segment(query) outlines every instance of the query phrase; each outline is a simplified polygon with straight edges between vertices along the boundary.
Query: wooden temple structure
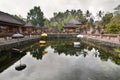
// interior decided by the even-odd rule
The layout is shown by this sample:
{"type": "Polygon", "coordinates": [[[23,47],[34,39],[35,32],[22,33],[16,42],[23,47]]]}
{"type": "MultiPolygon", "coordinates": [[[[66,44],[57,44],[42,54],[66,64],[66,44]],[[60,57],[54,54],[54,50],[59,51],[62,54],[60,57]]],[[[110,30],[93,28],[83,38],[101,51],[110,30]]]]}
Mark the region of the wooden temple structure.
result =
{"type": "Polygon", "coordinates": [[[71,19],[67,22],[63,28],[64,32],[70,33],[77,32],[79,25],[83,24],[82,23],[78,21],[73,18],[71,19]]]}
{"type": "Polygon", "coordinates": [[[42,27],[40,28],[42,33],[44,32],[47,33],[49,32],[49,28],[47,27],[42,27]]]}
{"type": "Polygon", "coordinates": [[[18,32],[21,33],[22,32],[22,28],[24,24],[20,21],[15,18],[11,15],[7,13],[5,13],[1,11],[0,12],[0,33],[14,33],[18,32]]]}
{"type": "Polygon", "coordinates": [[[37,33],[41,33],[41,27],[38,23],[35,28],[35,32],[37,33]]]}
{"type": "Polygon", "coordinates": [[[51,30],[52,33],[58,33],[59,31],[59,30],[57,26],[53,26],[51,30]]]}
{"type": "Polygon", "coordinates": [[[4,12],[0,11],[0,37],[9,36],[10,36],[15,33],[20,33],[25,34],[23,33],[27,34],[36,33],[41,33],[46,32],[44,33],[52,32],[57,33],[59,31],[57,27],[54,27],[52,30],[51,32],[49,28],[44,26],[44,27],[39,25],[38,23],[35,27],[31,22],[29,22],[25,24],[25,22],[23,20],[19,19],[19,16],[18,18],[14,16],[4,12]]]}
{"type": "Polygon", "coordinates": [[[25,24],[23,28],[23,32],[26,33],[34,33],[35,32],[35,28],[33,24],[30,22],[29,22],[25,24]]]}

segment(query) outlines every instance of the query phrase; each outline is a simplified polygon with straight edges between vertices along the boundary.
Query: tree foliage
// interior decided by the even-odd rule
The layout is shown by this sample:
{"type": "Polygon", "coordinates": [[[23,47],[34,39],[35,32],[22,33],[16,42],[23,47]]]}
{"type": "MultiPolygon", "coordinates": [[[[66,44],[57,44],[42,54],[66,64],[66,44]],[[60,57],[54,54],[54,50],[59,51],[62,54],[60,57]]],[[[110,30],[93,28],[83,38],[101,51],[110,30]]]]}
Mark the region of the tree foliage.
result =
{"type": "Polygon", "coordinates": [[[115,15],[120,14],[120,5],[119,5],[113,9],[116,11],[113,13],[117,14],[115,15]]]}
{"type": "Polygon", "coordinates": [[[107,23],[107,26],[105,30],[106,33],[111,33],[115,34],[119,32],[120,30],[120,24],[109,23],[108,25],[107,23]]]}
{"type": "Polygon", "coordinates": [[[120,15],[117,15],[112,18],[111,19],[110,24],[109,22],[106,26],[105,32],[110,33],[118,33],[120,30],[120,15]]]}
{"type": "Polygon", "coordinates": [[[46,17],[44,20],[44,25],[45,27],[49,27],[50,22],[46,17]]]}
{"type": "Polygon", "coordinates": [[[117,15],[112,18],[110,23],[119,24],[120,24],[120,14],[117,15]]]}
{"type": "Polygon", "coordinates": [[[85,14],[86,17],[90,17],[91,15],[91,14],[88,9],[85,14]]]}
{"type": "Polygon", "coordinates": [[[36,7],[38,6],[36,6],[28,12],[27,18],[27,22],[29,22],[29,21],[34,25],[40,24],[38,25],[42,26],[44,25],[44,16],[42,15],[44,15],[40,8],[40,6],[36,7]]]}
{"type": "Polygon", "coordinates": [[[50,20],[49,26],[52,27],[56,26],[57,28],[58,26],[59,31],[61,31],[66,22],[72,18],[76,18],[74,19],[79,20],[83,23],[85,23],[86,19],[83,17],[83,13],[80,9],[78,10],[70,10],[72,11],[66,10],[65,12],[61,12],[55,13],[57,12],[54,13],[52,18],[50,20]]]}
{"type": "Polygon", "coordinates": [[[108,24],[111,20],[113,16],[113,14],[111,13],[106,13],[104,17],[103,15],[102,22],[103,26],[104,25],[108,24]]]}
{"type": "Polygon", "coordinates": [[[101,21],[104,14],[104,12],[100,10],[97,14],[98,20],[101,21]]]}

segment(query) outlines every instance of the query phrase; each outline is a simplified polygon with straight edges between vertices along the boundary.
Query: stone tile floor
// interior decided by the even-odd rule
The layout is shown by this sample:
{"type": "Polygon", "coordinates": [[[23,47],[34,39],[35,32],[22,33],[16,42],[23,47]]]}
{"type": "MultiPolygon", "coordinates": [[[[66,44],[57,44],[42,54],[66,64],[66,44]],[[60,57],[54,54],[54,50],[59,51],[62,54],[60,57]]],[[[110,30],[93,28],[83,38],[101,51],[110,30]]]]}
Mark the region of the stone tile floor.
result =
{"type": "Polygon", "coordinates": [[[30,39],[39,38],[37,36],[35,37],[28,37],[22,38],[18,40],[19,39],[9,39],[5,40],[4,38],[0,38],[0,45],[9,44],[10,43],[14,43],[20,41],[22,41],[30,39]]]}
{"type": "Polygon", "coordinates": [[[84,35],[84,37],[93,39],[102,41],[114,43],[120,44],[120,42],[118,38],[116,36],[115,38],[103,37],[101,39],[101,36],[97,36],[96,38],[96,36],[88,35],[84,35]]]}

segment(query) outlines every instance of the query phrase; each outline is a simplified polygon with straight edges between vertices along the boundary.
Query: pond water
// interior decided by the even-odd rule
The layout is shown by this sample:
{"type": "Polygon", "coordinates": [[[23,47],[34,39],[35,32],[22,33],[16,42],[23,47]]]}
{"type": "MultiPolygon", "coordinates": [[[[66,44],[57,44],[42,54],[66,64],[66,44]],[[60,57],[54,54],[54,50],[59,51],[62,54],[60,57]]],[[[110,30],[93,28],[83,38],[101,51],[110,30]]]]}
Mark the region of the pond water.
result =
{"type": "Polygon", "coordinates": [[[72,41],[47,41],[47,44],[45,45],[41,45],[38,43],[33,44],[27,47],[22,48],[22,50],[25,50],[20,54],[16,54],[9,51],[4,51],[0,53],[0,80],[120,80],[120,58],[108,49],[107,49],[100,47],[99,48],[97,47],[81,43],[81,46],[79,47],[74,47],[72,43],[74,42],[72,41]],[[27,67],[20,71],[19,71],[14,68],[19,65],[21,64],[25,64],[26,66],[27,67]]]}

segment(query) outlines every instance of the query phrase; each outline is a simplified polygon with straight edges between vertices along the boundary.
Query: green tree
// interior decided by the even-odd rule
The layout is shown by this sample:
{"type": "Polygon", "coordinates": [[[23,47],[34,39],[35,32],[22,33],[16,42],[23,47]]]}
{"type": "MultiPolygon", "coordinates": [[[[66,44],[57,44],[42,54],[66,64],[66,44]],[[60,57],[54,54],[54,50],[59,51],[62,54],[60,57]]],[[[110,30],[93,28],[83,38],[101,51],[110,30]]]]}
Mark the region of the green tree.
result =
{"type": "Polygon", "coordinates": [[[85,14],[86,17],[90,17],[91,15],[91,14],[88,9],[85,14]]]}
{"type": "Polygon", "coordinates": [[[120,31],[120,24],[109,23],[109,25],[108,23],[106,29],[105,27],[105,32],[108,33],[116,34],[117,33],[120,31]]]}
{"type": "Polygon", "coordinates": [[[104,25],[108,24],[111,20],[113,16],[113,14],[111,13],[106,13],[104,17],[103,15],[102,22],[103,26],[104,25]]]}
{"type": "Polygon", "coordinates": [[[94,19],[92,18],[90,18],[90,26],[93,27],[94,27],[94,19]]]}
{"type": "Polygon", "coordinates": [[[120,32],[120,5],[119,5],[113,9],[115,10],[114,15],[115,13],[114,17],[112,13],[106,14],[103,18],[103,23],[106,24],[107,24],[105,30],[106,33],[116,33],[120,32]]]}
{"type": "Polygon", "coordinates": [[[43,26],[44,26],[44,16],[42,15],[44,15],[40,8],[40,6],[36,7],[38,6],[36,6],[28,12],[27,18],[27,22],[29,22],[29,21],[34,25],[40,24],[38,25],[43,26]]]}
{"type": "Polygon", "coordinates": [[[119,24],[120,24],[120,14],[117,14],[119,15],[115,15],[111,20],[110,23],[119,24]]]}
{"type": "Polygon", "coordinates": [[[113,9],[116,11],[113,13],[117,14],[115,15],[120,14],[120,5],[119,5],[113,9]]]}
{"type": "MultiPolygon", "coordinates": [[[[94,20],[93,19],[91,16],[92,16],[92,12],[91,14],[89,10],[87,10],[85,14],[86,21],[85,24],[89,24],[89,26],[93,27],[94,20]]],[[[85,20],[85,19],[84,18],[84,20],[85,20]]]]}
{"type": "Polygon", "coordinates": [[[97,14],[99,22],[100,20],[101,22],[103,15],[103,13],[105,13],[100,10],[97,14]]]}
{"type": "Polygon", "coordinates": [[[49,27],[50,25],[50,21],[49,20],[45,18],[44,21],[44,25],[45,27],[49,27]]]}
{"type": "Polygon", "coordinates": [[[57,26],[60,31],[62,31],[62,29],[66,22],[72,18],[75,18],[77,20],[83,21],[84,23],[85,19],[83,16],[83,14],[81,10],[80,9],[78,10],[70,10],[72,11],[67,10],[64,12],[60,12],[56,13],[56,12],[52,15],[54,15],[50,20],[50,27],[57,26]]]}

